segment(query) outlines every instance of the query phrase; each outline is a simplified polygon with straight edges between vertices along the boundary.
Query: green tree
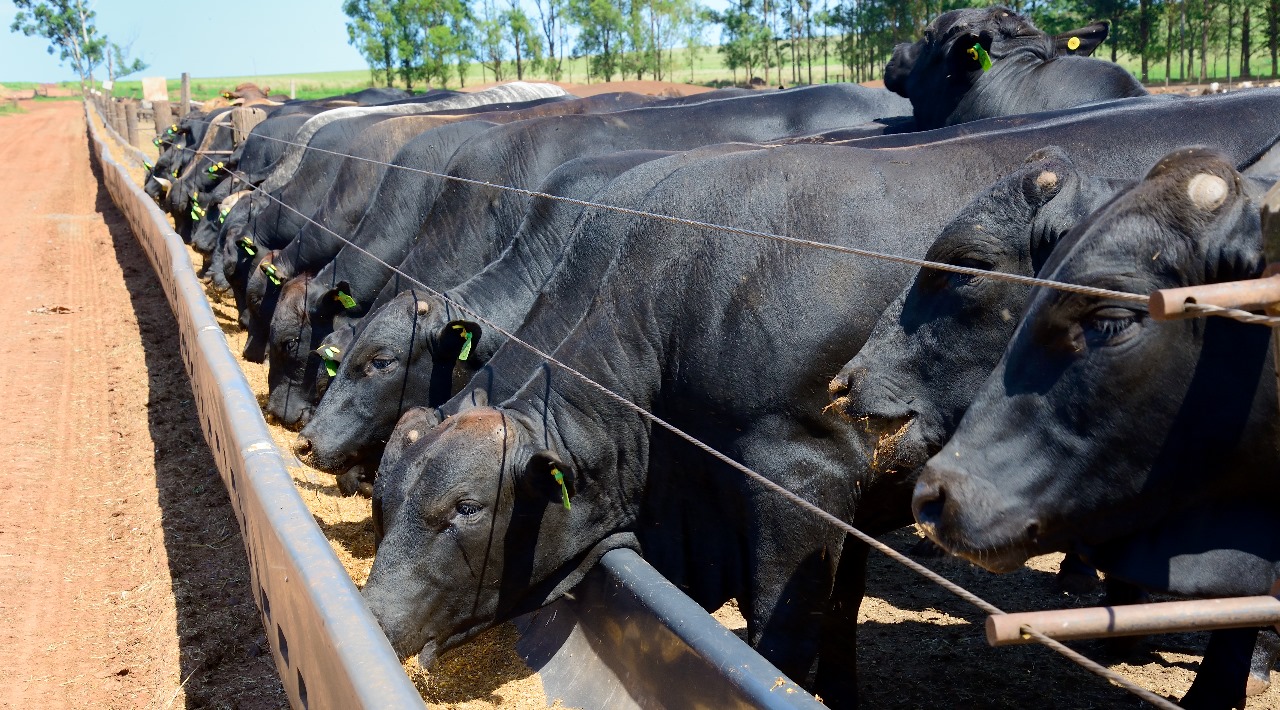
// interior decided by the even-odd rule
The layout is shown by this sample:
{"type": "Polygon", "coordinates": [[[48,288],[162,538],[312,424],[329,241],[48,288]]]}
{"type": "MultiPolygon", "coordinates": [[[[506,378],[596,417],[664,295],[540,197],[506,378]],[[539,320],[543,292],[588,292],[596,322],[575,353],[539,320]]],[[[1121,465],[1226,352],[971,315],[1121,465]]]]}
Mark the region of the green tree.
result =
{"type": "Polygon", "coordinates": [[[541,39],[538,35],[531,20],[515,0],[511,0],[511,6],[501,14],[501,20],[506,32],[506,38],[513,50],[517,76],[517,80],[523,80],[526,62],[537,62],[542,52],[541,39]]]}
{"type": "Polygon", "coordinates": [[[343,12],[349,19],[346,25],[349,43],[358,50],[367,61],[376,80],[378,72],[382,72],[387,87],[393,86],[393,68],[397,61],[397,18],[392,9],[393,0],[345,0],[342,7],[343,12]]]}
{"type": "Polygon", "coordinates": [[[107,61],[109,77],[113,82],[118,78],[144,71],[150,65],[138,57],[130,60],[128,56],[132,43],[127,48],[113,42],[109,42],[110,49],[107,55],[107,61]]]}
{"type": "Polygon", "coordinates": [[[622,9],[609,0],[570,0],[569,9],[570,18],[579,28],[576,50],[579,54],[588,56],[588,72],[590,76],[602,77],[608,82],[623,69],[622,55],[625,50],[626,23],[622,9]]]}
{"type": "Polygon", "coordinates": [[[568,0],[533,0],[538,13],[538,23],[545,40],[546,55],[542,62],[543,71],[552,81],[558,81],[563,73],[563,56],[565,49],[566,29],[564,25],[564,17],[568,9],[568,0]],[[559,46],[559,54],[556,53],[559,46]]]}
{"type": "Polygon", "coordinates": [[[62,62],[69,62],[79,77],[83,89],[93,83],[93,71],[103,60],[106,48],[106,38],[98,34],[93,22],[96,14],[81,0],[54,0],[47,2],[35,2],[31,0],[13,0],[18,11],[10,27],[12,32],[20,32],[27,36],[41,36],[50,42],[48,49],[49,55],[57,54],[62,62]]]}

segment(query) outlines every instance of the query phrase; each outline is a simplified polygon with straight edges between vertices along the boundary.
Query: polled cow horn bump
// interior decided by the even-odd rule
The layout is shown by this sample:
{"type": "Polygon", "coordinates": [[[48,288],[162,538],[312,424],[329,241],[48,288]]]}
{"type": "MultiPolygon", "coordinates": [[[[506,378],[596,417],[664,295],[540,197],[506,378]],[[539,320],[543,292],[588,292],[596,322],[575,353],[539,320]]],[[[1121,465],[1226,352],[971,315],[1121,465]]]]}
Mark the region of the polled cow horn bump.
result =
{"type": "Polygon", "coordinates": [[[1187,195],[1197,207],[1209,211],[1215,210],[1225,202],[1228,192],[1227,182],[1219,176],[1206,173],[1200,173],[1191,178],[1187,186],[1187,195]]]}

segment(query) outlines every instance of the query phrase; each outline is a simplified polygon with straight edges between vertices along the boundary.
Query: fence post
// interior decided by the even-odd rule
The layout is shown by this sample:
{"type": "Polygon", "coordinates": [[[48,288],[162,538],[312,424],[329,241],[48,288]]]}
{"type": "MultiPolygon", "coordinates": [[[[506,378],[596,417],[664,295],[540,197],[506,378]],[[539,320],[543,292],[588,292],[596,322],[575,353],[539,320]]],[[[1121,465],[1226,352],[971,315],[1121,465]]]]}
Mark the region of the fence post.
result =
{"type": "Polygon", "coordinates": [[[123,134],[124,130],[123,113],[123,109],[122,102],[118,99],[112,99],[111,121],[113,129],[119,134],[123,134]]]}
{"type": "Polygon", "coordinates": [[[181,73],[181,87],[180,96],[179,117],[185,117],[190,109],[191,94],[190,85],[190,78],[187,72],[181,73]]]}
{"type": "Polygon", "coordinates": [[[161,136],[164,132],[173,122],[172,114],[169,101],[153,101],[153,108],[155,131],[157,137],[161,136]]]}
{"type": "Polygon", "coordinates": [[[127,139],[130,145],[140,148],[139,132],[138,127],[138,104],[133,101],[130,101],[125,104],[125,111],[127,134],[127,139]]]}

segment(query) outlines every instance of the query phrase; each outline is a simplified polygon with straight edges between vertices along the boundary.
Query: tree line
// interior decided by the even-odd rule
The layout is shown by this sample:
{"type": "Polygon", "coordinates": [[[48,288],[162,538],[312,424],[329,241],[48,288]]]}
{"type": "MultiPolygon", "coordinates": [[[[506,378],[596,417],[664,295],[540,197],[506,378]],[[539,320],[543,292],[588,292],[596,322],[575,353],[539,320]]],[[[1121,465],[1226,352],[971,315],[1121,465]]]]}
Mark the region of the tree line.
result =
{"type": "MultiPolygon", "coordinates": [[[[690,0],[343,0],[349,40],[365,57],[378,82],[408,86],[464,84],[470,67],[477,64],[486,80],[564,77],[566,60],[584,58],[590,80],[632,79],[676,80],[706,52],[717,52],[735,84],[757,79],[769,85],[876,80],[897,43],[914,41],[937,14],[976,3],[951,0],[734,0],[723,11],[713,11],[690,0]]],[[[1011,0],[1007,6],[1030,17],[1040,27],[1052,34],[1103,19],[1111,23],[1111,34],[1098,56],[1128,62],[1139,78],[1202,81],[1217,78],[1277,77],[1280,42],[1280,0],[1011,0]]]]}
{"type": "Polygon", "coordinates": [[[34,0],[12,0],[17,12],[9,30],[29,36],[39,36],[49,41],[48,52],[70,66],[77,74],[83,88],[92,85],[94,69],[106,63],[109,81],[145,70],[149,65],[140,59],[128,57],[131,42],[123,47],[97,31],[95,23],[96,14],[85,0],[52,0],[41,2],[34,0]]]}

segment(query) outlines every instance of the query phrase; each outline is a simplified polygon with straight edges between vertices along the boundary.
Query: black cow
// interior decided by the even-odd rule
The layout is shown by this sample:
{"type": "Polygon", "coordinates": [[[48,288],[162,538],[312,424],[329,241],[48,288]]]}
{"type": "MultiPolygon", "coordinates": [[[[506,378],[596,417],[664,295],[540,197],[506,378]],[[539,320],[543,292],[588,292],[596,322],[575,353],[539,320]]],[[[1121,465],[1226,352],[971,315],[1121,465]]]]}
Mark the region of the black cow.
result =
{"type": "MultiPolygon", "coordinates": [[[[830,384],[835,406],[869,433],[873,466],[914,480],[927,459],[942,447],[999,359],[1026,304],[1030,288],[1007,281],[924,269],[906,291],[884,312],[866,344],[830,384]]],[[[1128,183],[1084,176],[1055,148],[1002,182],[1011,184],[971,204],[944,230],[925,257],[933,261],[1028,276],[1037,272],[1066,233],[1128,183]]],[[[1252,690],[1259,693],[1269,685],[1269,670],[1276,657],[1274,639],[1269,638],[1253,670],[1252,690]]],[[[1079,587],[1081,574],[1096,580],[1096,573],[1077,562],[1063,567],[1060,577],[1066,587],[1079,587]]],[[[1142,598],[1139,591],[1109,579],[1108,604],[1142,598]]],[[[1209,674],[1196,682],[1217,683],[1209,674]]]]}
{"type": "MultiPolygon", "coordinates": [[[[853,647],[865,549],[738,474],[661,431],[592,386],[534,358],[534,366],[503,377],[526,382],[494,406],[464,406],[488,384],[483,372],[442,411],[451,415],[383,468],[374,492],[384,535],[364,595],[398,653],[434,655],[498,620],[549,601],[576,582],[592,560],[611,546],[637,545],[656,567],[709,609],[737,596],[754,646],[791,676],[802,679],[821,650],[815,689],[832,703],[849,703],[855,693],[853,647]]],[[[637,219],[595,297],[583,313],[534,312],[517,334],[533,338],[532,328],[553,328],[564,334],[551,354],[614,391],[874,535],[907,522],[908,485],[871,469],[860,439],[841,419],[823,414],[830,374],[858,350],[878,316],[908,280],[902,267],[765,240],[637,219]]],[[[1101,174],[1130,175],[1191,135],[1222,144],[1242,163],[1268,149],[1276,137],[1269,117],[1221,126],[1192,113],[1232,111],[1221,103],[1184,103],[1164,109],[1120,110],[1049,130],[1028,129],[891,151],[792,145],[713,158],[678,171],[626,207],[900,254],[921,255],[951,214],[1033,150],[1053,143],[1079,144],[1078,165],[1101,174]]],[[[508,343],[488,365],[494,371],[516,343],[508,343]]],[[[1259,108],[1280,98],[1261,94],[1259,108]]]]}
{"type": "Polygon", "coordinates": [[[885,87],[911,100],[918,131],[994,116],[1029,113],[1078,106],[1093,102],[1146,95],[1146,91],[1132,75],[1114,63],[1086,58],[1107,36],[1108,24],[1100,23],[1052,37],[1035,27],[1030,20],[1004,7],[956,10],[944,13],[926,27],[924,37],[913,44],[898,44],[884,72],[885,87]]]}
{"type": "MultiPolygon", "coordinates": [[[[532,189],[559,165],[573,158],[642,149],[687,149],[717,142],[764,140],[790,132],[807,133],[901,110],[905,103],[888,93],[850,85],[830,85],[685,105],[642,108],[609,114],[549,117],[500,126],[464,146],[453,159],[447,172],[453,176],[517,188],[532,189]]],[[[393,251],[378,254],[386,263],[400,263],[403,271],[424,283],[447,288],[474,275],[501,253],[518,229],[529,198],[485,185],[449,181],[441,190],[431,214],[422,222],[400,217],[410,224],[393,251]]],[[[286,385],[297,390],[287,400],[300,403],[299,417],[319,399],[316,389],[303,387],[303,381],[314,379],[321,360],[308,354],[333,330],[336,316],[347,320],[363,315],[371,305],[384,303],[408,285],[391,276],[389,269],[365,255],[344,251],[316,277],[329,287],[292,292],[295,297],[308,294],[307,304],[287,303],[282,297],[276,315],[287,327],[271,324],[271,361],[287,364],[286,385]],[[342,293],[354,300],[355,307],[334,308],[342,293]],[[297,331],[295,313],[306,313],[297,331]]],[[[413,176],[421,185],[423,176],[413,176]]]]}
{"type": "MultiPolygon", "coordinates": [[[[359,337],[353,344],[326,341],[325,346],[339,348],[327,357],[352,364],[340,366],[302,433],[296,450],[314,466],[333,473],[349,473],[339,479],[345,491],[351,491],[356,480],[371,480],[384,443],[403,410],[421,404],[440,406],[506,341],[448,302],[415,288],[401,293],[361,323],[359,337]],[[468,347],[467,359],[459,363],[460,384],[455,377],[455,365],[464,347],[468,347]],[[396,362],[373,365],[372,360],[389,357],[396,362]]],[[[518,232],[502,256],[470,280],[447,292],[450,299],[483,314],[492,323],[512,331],[519,327],[542,290],[561,309],[571,309],[573,300],[585,301],[611,261],[625,222],[612,213],[585,209],[575,204],[540,197],[532,203],[518,232]]],[[[645,192],[677,168],[713,155],[757,148],[748,144],[719,144],[658,160],[664,152],[634,151],[569,161],[555,170],[538,190],[551,194],[575,194],[604,204],[645,192]]]]}
{"type": "MultiPolygon", "coordinates": [[[[271,262],[283,279],[317,270],[333,258],[346,244],[332,236],[331,231],[345,236],[354,235],[366,210],[375,199],[399,202],[393,195],[384,193],[375,198],[387,166],[354,158],[344,161],[323,204],[313,212],[305,205],[284,197],[283,201],[312,218],[303,223],[296,238],[271,256],[271,262]]],[[[470,121],[482,120],[493,125],[544,116],[589,113],[605,113],[637,107],[652,102],[652,98],[637,93],[610,93],[581,99],[555,97],[517,104],[506,104],[467,109],[463,112],[441,112],[448,120],[434,114],[430,117],[406,117],[393,120],[422,122],[422,132],[460,118],[470,121]]],[[[247,286],[249,303],[260,302],[262,293],[271,284],[264,272],[251,272],[247,286]]],[[[410,140],[402,140],[388,145],[397,149],[381,161],[389,163],[410,140]]],[[[262,316],[269,322],[271,314],[251,311],[250,318],[262,316]]]]}
{"type": "MultiPolygon", "coordinates": [[[[1274,474],[1280,440],[1268,330],[1222,319],[1157,322],[1148,317],[1144,304],[1037,289],[1003,357],[948,442],[926,465],[913,496],[913,509],[925,532],[947,549],[994,571],[1008,571],[1032,555],[1055,549],[1077,552],[1107,573],[1152,589],[1195,597],[1266,594],[1277,579],[1276,563],[1280,558],[1280,520],[1269,504],[1277,493],[1274,474]]],[[[1204,149],[1186,149],[1162,159],[1139,184],[1090,217],[1069,245],[1055,253],[1043,271],[1054,280],[1144,294],[1156,289],[1247,278],[1258,275],[1262,263],[1257,211],[1230,159],[1204,149]]],[[[1182,701],[1188,707],[1230,707],[1244,695],[1253,630],[1214,633],[1204,666],[1214,662],[1216,683],[1197,683],[1182,701]]]]}

